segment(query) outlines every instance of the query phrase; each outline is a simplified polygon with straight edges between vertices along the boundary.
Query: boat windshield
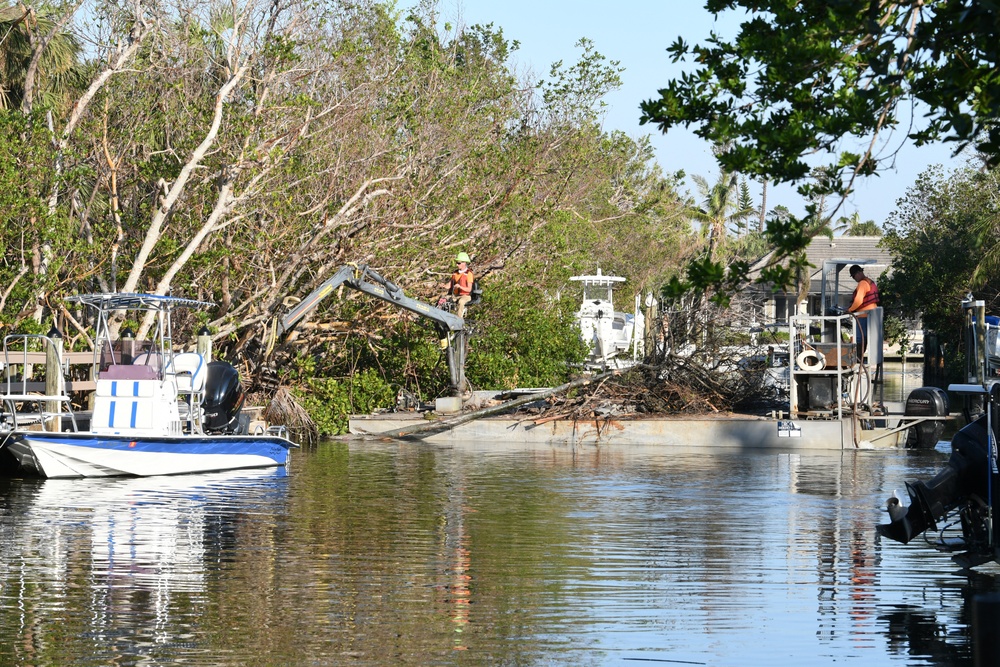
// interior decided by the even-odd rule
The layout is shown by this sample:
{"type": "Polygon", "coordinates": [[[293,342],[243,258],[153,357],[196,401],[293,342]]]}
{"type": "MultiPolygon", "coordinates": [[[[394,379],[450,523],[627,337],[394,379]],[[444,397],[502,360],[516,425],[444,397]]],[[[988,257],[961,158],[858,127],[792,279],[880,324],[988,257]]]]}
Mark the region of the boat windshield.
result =
{"type": "Polygon", "coordinates": [[[605,284],[584,284],[584,301],[590,301],[595,300],[612,301],[612,296],[613,290],[611,284],[607,283],[605,284]]]}

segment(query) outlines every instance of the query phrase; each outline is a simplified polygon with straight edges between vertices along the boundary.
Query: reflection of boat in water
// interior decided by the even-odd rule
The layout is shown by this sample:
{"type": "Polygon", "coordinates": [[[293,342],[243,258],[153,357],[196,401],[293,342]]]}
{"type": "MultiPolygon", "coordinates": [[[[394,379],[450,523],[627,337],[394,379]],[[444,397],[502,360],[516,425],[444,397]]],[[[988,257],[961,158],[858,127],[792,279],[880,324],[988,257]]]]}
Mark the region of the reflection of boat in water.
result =
{"type": "Polygon", "coordinates": [[[209,304],[177,297],[142,294],[95,294],[68,298],[98,311],[95,345],[93,410],[87,428],[81,430],[68,393],[64,389],[58,341],[46,336],[17,335],[4,338],[5,390],[0,397],[4,409],[0,418],[0,465],[15,472],[51,478],[164,475],[285,465],[292,442],[267,426],[252,427],[244,406],[245,395],[236,369],[221,361],[208,362],[201,353],[173,351],[171,313],[176,308],[202,307],[209,304]],[[122,310],[155,315],[154,335],[147,348],[136,351],[134,339],[111,340],[111,319],[122,310]],[[26,379],[33,355],[48,363],[44,393],[30,391],[26,379]],[[13,368],[23,368],[20,379],[12,377],[13,368]]]}
{"type": "Polygon", "coordinates": [[[599,267],[596,274],[570,277],[571,281],[581,282],[583,289],[582,303],[576,315],[576,320],[581,331],[581,337],[590,350],[588,365],[594,369],[621,368],[634,364],[644,356],[645,318],[640,309],[637,295],[633,313],[614,311],[613,290],[627,279],[620,277],[603,275],[599,267]]]}
{"type": "Polygon", "coordinates": [[[243,470],[181,476],[74,480],[12,480],[20,485],[7,495],[19,517],[14,529],[21,535],[8,541],[49,555],[44,559],[28,560],[44,572],[33,573],[19,572],[15,574],[33,581],[51,581],[53,585],[66,585],[84,569],[97,581],[105,580],[110,589],[156,591],[159,596],[203,590],[208,564],[227,557],[224,552],[235,549],[233,530],[251,499],[282,490],[287,479],[284,467],[261,470],[243,470]]]}

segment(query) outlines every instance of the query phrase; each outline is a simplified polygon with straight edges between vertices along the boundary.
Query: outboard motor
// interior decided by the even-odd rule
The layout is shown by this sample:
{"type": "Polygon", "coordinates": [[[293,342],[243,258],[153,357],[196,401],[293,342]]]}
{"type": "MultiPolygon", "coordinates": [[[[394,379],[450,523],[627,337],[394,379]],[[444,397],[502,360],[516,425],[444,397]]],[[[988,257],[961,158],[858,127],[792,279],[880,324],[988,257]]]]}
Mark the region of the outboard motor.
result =
{"type": "Polygon", "coordinates": [[[995,558],[990,539],[992,532],[990,524],[989,501],[991,490],[996,501],[999,476],[989,471],[988,450],[987,415],[983,416],[960,430],[952,440],[952,453],[945,468],[929,481],[906,483],[911,502],[904,512],[900,509],[896,498],[890,498],[887,507],[893,520],[889,523],[878,525],[875,530],[882,536],[905,544],[928,529],[938,530],[937,522],[958,508],[964,540],[958,545],[940,545],[966,551],[964,562],[976,564],[995,558]]]}
{"type": "MultiPolygon", "coordinates": [[[[912,391],[906,398],[904,416],[909,417],[946,417],[949,413],[949,402],[947,393],[938,387],[922,387],[912,391]]],[[[945,424],[943,420],[928,420],[920,423],[908,429],[905,447],[909,448],[924,449],[933,449],[940,440],[944,432],[945,424]]]]}
{"type": "Polygon", "coordinates": [[[986,466],[987,451],[986,416],[960,430],[952,440],[952,453],[945,468],[928,482],[919,481],[906,484],[911,502],[905,514],[890,523],[877,526],[877,531],[881,535],[905,544],[929,528],[936,529],[936,522],[952,510],[965,503],[972,493],[986,499],[986,466]]]}
{"type": "Polygon", "coordinates": [[[245,401],[245,394],[237,371],[232,365],[221,361],[213,361],[208,364],[205,391],[205,398],[203,403],[204,415],[203,428],[207,433],[237,434],[243,426],[239,417],[245,401]]]}

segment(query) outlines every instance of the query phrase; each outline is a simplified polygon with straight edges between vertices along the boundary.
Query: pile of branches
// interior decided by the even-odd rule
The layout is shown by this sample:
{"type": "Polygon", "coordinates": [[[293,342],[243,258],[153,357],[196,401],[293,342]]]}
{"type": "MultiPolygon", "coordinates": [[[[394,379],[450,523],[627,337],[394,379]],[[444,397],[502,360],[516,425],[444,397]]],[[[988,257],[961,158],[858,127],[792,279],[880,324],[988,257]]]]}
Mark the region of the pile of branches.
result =
{"type": "Polygon", "coordinates": [[[279,387],[269,401],[263,415],[264,419],[269,423],[286,426],[293,441],[313,444],[318,438],[318,427],[306,411],[298,402],[287,387],[279,387]]]}
{"type": "Polygon", "coordinates": [[[666,313],[655,323],[653,341],[647,343],[648,354],[642,363],[618,374],[612,374],[586,386],[548,398],[544,405],[536,404],[521,410],[535,413],[537,423],[559,419],[587,420],[623,416],[729,413],[733,412],[762,413],[782,407],[787,398],[787,388],[768,371],[778,351],[784,347],[774,331],[756,331],[726,310],[727,319],[709,309],[685,309],[666,313]]]}
{"type": "Polygon", "coordinates": [[[521,411],[538,415],[537,423],[559,419],[588,420],[613,417],[742,412],[761,412],[779,407],[784,397],[779,389],[764,382],[762,372],[751,369],[726,372],[701,366],[688,359],[673,357],[659,365],[641,364],[620,375],[606,378],[586,388],[548,398],[543,405],[531,404],[521,411]]]}

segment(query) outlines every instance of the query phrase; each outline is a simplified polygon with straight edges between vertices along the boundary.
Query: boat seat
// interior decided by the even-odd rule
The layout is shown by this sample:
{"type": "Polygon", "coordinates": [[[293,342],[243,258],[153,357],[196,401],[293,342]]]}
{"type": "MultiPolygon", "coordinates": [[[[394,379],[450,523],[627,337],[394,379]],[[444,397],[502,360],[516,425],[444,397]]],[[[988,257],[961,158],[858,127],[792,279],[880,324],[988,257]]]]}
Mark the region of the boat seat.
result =
{"type": "Polygon", "coordinates": [[[205,397],[205,387],[207,376],[207,366],[202,355],[194,351],[184,353],[175,353],[168,361],[165,370],[166,375],[174,380],[181,409],[181,418],[188,422],[188,432],[201,432],[202,414],[201,406],[205,397]]]}
{"type": "MultiPolygon", "coordinates": [[[[109,379],[103,373],[97,384],[92,424],[92,429],[96,432],[111,432],[143,430],[153,428],[154,424],[156,400],[160,382],[154,379],[145,378],[109,379]]],[[[128,368],[128,366],[113,366],[110,368],[128,368]]]]}
{"type": "Polygon", "coordinates": [[[189,352],[174,354],[172,358],[167,364],[165,371],[167,375],[174,376],[179,393],[188,393],[203,394],[207,375],[207,371],[203,356],[198,353],[189,352]]]}
{"type": "Polygon", "coordinates": [[[158,379],[158,370],[152,366],[142,365],[125,365],[117,364],[109,366],[106,370],[100,372],[99,378],[110,380],[154,380],[158,379]]]}

